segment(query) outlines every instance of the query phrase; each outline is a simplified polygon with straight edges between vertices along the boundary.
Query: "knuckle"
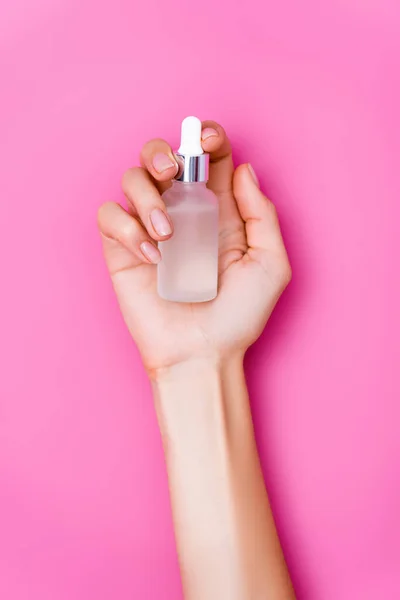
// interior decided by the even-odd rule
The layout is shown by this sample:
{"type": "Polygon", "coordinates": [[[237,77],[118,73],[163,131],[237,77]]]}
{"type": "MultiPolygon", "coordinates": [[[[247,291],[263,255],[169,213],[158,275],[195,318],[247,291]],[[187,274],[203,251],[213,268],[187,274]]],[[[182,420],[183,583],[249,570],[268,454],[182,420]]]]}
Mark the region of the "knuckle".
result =
{"type": "Polygon", "coordinates": [[[114,208],[115,204],[114,202],[109,201],[107,202],[106,202],[100,206],[97,212],[97,224],[99,229],[102,230],[104,229],[106,220],[107,220],[107,216],[112,209],[114,208]]]}
{"type": "Polygon", "coordinates": [[[168,153],[170,151],[170,147],[168,143],[164,139],[160,138],[154,138],[154,139],[147,141],[143,146],[141,151],[141,155],[145,162],[155,151],[163,151],[168,153]]]}
{"type": "Polygon", "coordinates": [[[119,231],[119,236],[120,241],[126,244],[130,244],[132,241],[136,236],[136,230],[135,223],[133,220],[129,220],[120,226],[119,231]]]}
{"type": "Polygon", "coordinates": [[[121,186],[124,192],[125,192],[128,186],[129,180],[130,182],[131,173],[131,169],[127,169],[129,170],[125,171],[122,177],[121,182],[121,186]]]}
{"type": "Polygon", "coordinates": [[[289,261],[287,257],[284,257],[281,262],[280,269],[280,281],[283,288],[285,288],[290,282],[292,278],[292,269],[289,261]]]}
{"type": "Polygon", "coordinates": [[[142,167],[136,166],[129,169],[123,174],[121,183],[123,191],[126,192],[131,186],[131,185],[137,183],[138,179],[144,177],[146,170],[142,167]]]}
{"type": "Polygon", "coordinates": [[[267,198],[266,199],[267,203],[267,207],[270,214],[270,217],[276,221],[278,221],[278,213],[275,204],[267,198]]]}

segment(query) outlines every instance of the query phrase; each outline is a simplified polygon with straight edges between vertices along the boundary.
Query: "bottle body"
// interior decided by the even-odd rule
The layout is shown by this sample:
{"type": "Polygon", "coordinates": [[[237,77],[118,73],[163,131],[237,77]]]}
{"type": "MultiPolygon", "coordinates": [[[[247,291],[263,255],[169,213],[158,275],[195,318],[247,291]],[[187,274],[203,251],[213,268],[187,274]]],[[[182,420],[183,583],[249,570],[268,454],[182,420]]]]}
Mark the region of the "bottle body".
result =
{"type": "Polygon", "coordinates": [[[218,201],[214,193],[206,187],[206,183],[186,183],[174,181],[171,188],[163,194],[163,198],[174,226],[174,233],[171,239],[158,243],[162,258],[158,266],[158,292],[161,297],[167,300],[179,302],[203,302],[211,300],[217,296],[218,270],[218,201]]]}

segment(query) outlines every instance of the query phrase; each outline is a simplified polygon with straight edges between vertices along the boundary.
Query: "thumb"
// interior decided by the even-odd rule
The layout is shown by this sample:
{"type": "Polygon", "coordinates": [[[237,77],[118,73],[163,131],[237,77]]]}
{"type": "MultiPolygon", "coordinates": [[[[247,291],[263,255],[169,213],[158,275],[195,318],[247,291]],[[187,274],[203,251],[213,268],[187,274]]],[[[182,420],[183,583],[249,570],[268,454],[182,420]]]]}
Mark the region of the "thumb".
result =
{"type": "Polygon", "coordinates": [[[276,209],[273,203],[259,190],[259,183],[254,171],[250,164],[242,164],[235,171],[233,179],[233,190],[238,209],[245,226],[249,256],[264,265],[271,264],[272,257],[276,260],[285,277],[290,278],[290,267],[280,228],[276,209]]]}

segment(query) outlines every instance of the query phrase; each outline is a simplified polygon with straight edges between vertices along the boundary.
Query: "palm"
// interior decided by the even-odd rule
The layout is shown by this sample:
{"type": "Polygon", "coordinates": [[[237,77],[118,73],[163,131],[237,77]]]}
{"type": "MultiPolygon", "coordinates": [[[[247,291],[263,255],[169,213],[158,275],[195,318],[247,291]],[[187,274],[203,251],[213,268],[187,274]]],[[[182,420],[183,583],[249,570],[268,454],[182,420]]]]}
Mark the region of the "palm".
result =
{"type": "Polygon", "coordinates": [[[159,368],[185,359],[194,353],[198,355],[218,351],[223,347],[229,350],[239,339],[241,344],[249,344],[257,337],[276,301],[276,292],[270,283],[267,273],[257,261],[251,259],[248,253],[244,228],[232,227],[230,231],[225,233],[220,245],[219,267],[219,293],[216,299],[210,302],[191,304],[168,302],[157,295],[156,266],[144,264],[129,266],[123,262],[113,275],[113,282],[125,321],[140,350],[147,368],[152,369],[159,368]],[[266,291],[270,299],[268,305],[270,309],[265,310],[265,301],[266,291]],[[263,299],[263,307],[257,306],[259,297],[263,299]]]}

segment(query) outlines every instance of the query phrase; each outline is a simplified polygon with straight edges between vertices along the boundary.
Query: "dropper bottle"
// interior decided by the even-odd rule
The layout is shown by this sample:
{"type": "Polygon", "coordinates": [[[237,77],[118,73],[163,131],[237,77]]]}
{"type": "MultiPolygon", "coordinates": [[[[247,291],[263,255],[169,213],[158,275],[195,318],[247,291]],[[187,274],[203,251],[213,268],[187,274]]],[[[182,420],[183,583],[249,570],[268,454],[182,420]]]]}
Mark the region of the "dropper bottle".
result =
{"type": "Polygon", "coordinates": [[[176,155],[179,168],[177,175],[170,188],[162,195],[174,227],[174,234],[169,240],[158,243],[162,258],[158,266],[158,292],[161,297],[169,301],[196,303],[212,300],[217,294],[218,272],[218,200],[214,193],[205,186],[208,178],[209,155],[203,152],[201,145],[201,121],[195,117],[191,116],[182,120],[181,143],[176,155]]]}

